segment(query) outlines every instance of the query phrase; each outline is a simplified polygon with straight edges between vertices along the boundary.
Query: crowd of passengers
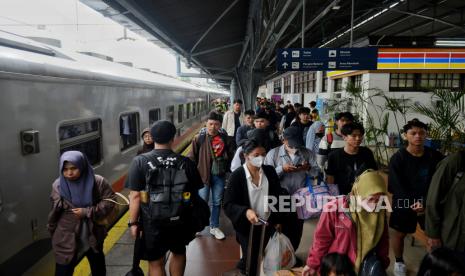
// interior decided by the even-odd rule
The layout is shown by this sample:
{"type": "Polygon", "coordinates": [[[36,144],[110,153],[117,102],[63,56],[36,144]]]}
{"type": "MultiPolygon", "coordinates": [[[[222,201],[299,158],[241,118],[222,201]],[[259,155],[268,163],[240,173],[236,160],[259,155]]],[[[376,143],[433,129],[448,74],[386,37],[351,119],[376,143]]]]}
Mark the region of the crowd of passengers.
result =
{"type": "MultiPolygon", "coordinates": [[[[257,98],[255,110],[243,110],[242,100],[234,100],[229,111],[225,102],[218,102],[216,109],[209,114],[204,128],[193,138],[187,158],[175,153],[172,148],[176,132],[175,126],[169,121],[160,121],[142,131],[142,146],[131,164],[125,186],[130,189],[129,224],[130,232],[138,244],[134,254],[149,263],[149,275],[165,275],[166,254],[170,251],[169,272],[171,276],[184,275],[186,264],[186,247],[200,232],[192,220],[161,224],[155,219],[153,211],[144,207],[147,201],[156,201],[152,193],[147,193],[153,163],[169,166],[178,176],[171,179],[173,185],[183,184],[182,199],[195,203],[201,200],[210,204],[208,233],[217,240],[225,240],[220,221],[221,208],[234,227],[236,239],[243,253],[236,266],[238,274],[256,275],[261,236],[249,229],[262,227],[259,223],[264,220],[268,222],[265,232],[265,245],[276,230],[288,237],[295,252],[299,248],[302,236],[313,235],[313,240],[306,260],[297,260],[297,266],[303,267],[302,275],[358,275],[368,258],[375,258],[384,272],[390,264],[389,248],[394,252],[394,275],[408,275],[403,256],[405,235],[415,233],[419,226],[427,236],[427,253],[417,275],[465,275],[465,180],[462,176],[465,171],[465,150],[445,157],[439,152],[424,146],[429,126],[415,118],[402,128],[402,137],[405,143],[390,159],[387,182],[383,176],[370,148],[363,145],[365,129],[350,112],[340,112],[327,122],[322,122],[314,101],[309,103],[309,107],[257,98]],[[314,233],[303,233],[304,220],[299,218],[294,210],[282,212],[274,211],[265,204],[267,198],[293,195],[300,189],[312,184],[317,179],[324,179],[324,183],[337,185],[340,196],[326,204],[335,206],[321,213],[314,233]],[[375,208],[383,197],[389,195],[392,211],[375,208]],[[247,268],[248,256],[252,260],[247,268]]],[[[110,213],[117,198],[105,178],[96,174],[84,154],[78,151],[69,151],[62,154],[59,166],[60,176],[54,181],[51,195],[52,207],[48,222],[56,263],[56,275],[72,275],[79,256],[87,256],[93,275],[106,275],[103,245],[107,227],[97,222],[110,213]]],[[[175,197],[176,192],[170,188],[169,197],[175,197]]]]}

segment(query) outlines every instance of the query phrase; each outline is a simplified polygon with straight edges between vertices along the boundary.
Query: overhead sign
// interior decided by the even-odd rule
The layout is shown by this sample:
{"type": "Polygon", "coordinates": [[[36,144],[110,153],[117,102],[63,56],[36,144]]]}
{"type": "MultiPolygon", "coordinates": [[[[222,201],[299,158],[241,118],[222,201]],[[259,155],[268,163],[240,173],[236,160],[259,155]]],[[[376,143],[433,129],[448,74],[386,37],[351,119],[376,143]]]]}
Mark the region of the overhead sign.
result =
{"type": "Polygon", "coordinates": [[[277,49],[277,71],[297,71],[342,70],[377,70],[378,49],[373,47],[367,47],[363,48],[293,48],[277,49]]]}

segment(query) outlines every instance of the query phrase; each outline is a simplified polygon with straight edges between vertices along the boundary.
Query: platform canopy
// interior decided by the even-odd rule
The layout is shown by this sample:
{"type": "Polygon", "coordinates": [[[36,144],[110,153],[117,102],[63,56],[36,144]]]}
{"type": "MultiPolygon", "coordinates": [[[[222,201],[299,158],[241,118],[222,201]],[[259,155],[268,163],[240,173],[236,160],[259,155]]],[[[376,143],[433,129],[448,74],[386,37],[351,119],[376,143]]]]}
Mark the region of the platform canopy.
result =
{"type": "MultiPolygon", "coordinates": [[[[465,39],[465,1],[461,0],[277,0],[79,0],[92,8],[151,41],[175,52],[188,64],[201,69],[200,77],[209,77],[234,91],[245,100],[247,106],[251,106],[259,85],[276,75],[275,54],[277,48],[300,47],[360,47],[369,45],[387,47],[433,47],[437,40],[465,39]],[[353,25],[352,37],[350,30],[353,25]]],[[[180,72],[180,76],[195,76],[188,74],[180,72]]]]}

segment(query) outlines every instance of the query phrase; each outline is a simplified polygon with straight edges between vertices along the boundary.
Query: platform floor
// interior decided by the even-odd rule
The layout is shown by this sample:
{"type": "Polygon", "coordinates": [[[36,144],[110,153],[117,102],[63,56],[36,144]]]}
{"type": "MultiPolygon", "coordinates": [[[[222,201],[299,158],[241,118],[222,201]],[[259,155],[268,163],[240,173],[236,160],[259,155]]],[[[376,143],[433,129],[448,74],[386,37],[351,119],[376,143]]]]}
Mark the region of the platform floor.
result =
{"type": "MultiPolygon", "coordinates": [[[[187,251],[187,257],[186,276],[218,276],[233,269],[239,258],[239,247],[235,239],[234,231],[229,220],[222,215],[220,224],[227,237],[225,240],[220,241],[213,238],[208,232],[208,227],[194,240],[189,245],[187,251]]],[[[123,276],[129,271],[132,259],[133,241],[127,230],[106,257],[108,275],[123,276]]],[[[418,241],[414,247],[410,245],[411,237],[409,236],[406,240],[404,258],[409,271],[409,275],[416,275],[420,263],[426,252],[423,246],[418,241]]],[[[308,250],[312,242],[313,234],[317,220],[309,220],[304,225],[304,232],[301,243],[296,255],[303,260],[307,258],[308,250]]],[[[392,276],[393,262],[392,260],[387,274],[392,276]]],[[[145,262],[142,267],[146,273],[147,266],[145,262]]],[[[395,259],[391,250],[390,254],[391,260],[395,259]]]]}
{"type": "MultiPolygon", "coordinates": [[[[226,235],[226,239],[219,241],[209,234],[208,228],[201,232],[199,236],[190,243],[187,249],[187,263],[185,276],[209,276],[232,275],[236,263],[239,259],[239,247],[235,239],[234,231],[229,220],[222,214],[220,218],[220,224],[222,229],[226,235]]],[[[123,216],[119,223],[116,225],[105,242],[105,247],[107,271],[107,275],[112,276],[124,276],[130,269],[132,264],[133,248],[134,241],[130,236],[129,232],[126,226],[127,216],[123,216]]],[[[416,275],[420,263],[423,257],[426,253],[424,246],[417,240],[415,246],[411,246],[411,236],[407,236],[405,244],[405,248],[404,259],[407,265],[408,271],[408,275],[416,275]]],[[[313,233],[318,220],[305,221],[303,235],[300,246],[296,253],[298,258],[305,260],[307,256],[309,248],[312,242],[313,233]]],[[[37,264],[24,274],[33,276],[40,275],[53,275],[54,269],[53,253],[50,253],[37,264]]],[[[90,273],[87,260],[84,258],[75,270],[75,276],[88,276],[90,273]]],[[[391,264],[388,270],[388,275],[392,275],[393,263],[394,257],[391,249],[390,255],[391,264]]],[[[141,266],[147,276],[147,262],[142,261],[141,266]]]]}

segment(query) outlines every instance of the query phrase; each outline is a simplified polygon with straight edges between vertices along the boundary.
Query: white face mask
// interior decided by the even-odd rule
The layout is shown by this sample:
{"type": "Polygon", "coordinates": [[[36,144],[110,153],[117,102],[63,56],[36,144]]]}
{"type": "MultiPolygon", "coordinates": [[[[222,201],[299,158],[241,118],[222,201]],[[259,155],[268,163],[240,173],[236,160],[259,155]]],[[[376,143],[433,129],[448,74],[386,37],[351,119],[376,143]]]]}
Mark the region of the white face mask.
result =
{"type": "Polygon", "coordinates": [[[258,157],[250,158],[249,160],[250,164],[254,166],[254,167],[258,167],[258,168],[262,166],[264,162],[265,157],[261,156],[256,156],[258,157]]]}

